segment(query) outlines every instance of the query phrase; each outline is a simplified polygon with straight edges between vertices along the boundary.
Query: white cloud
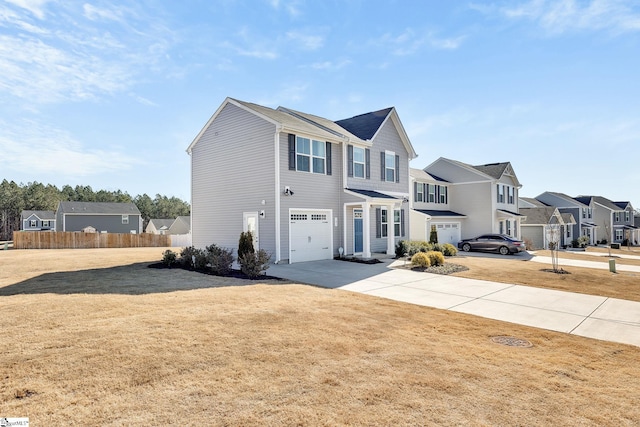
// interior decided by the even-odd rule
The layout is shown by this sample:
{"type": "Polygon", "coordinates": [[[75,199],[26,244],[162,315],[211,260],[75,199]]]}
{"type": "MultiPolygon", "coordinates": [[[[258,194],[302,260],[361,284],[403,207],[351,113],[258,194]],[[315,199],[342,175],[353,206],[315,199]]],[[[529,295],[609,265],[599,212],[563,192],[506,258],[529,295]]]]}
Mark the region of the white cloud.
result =
{"type": "Polygon", "coordinates": [[[15,5],[28,11],[39,19],[41,20],[45,18],[45,14],[44,7],[50,0],[6,0],[7,2],[15,5]]]}
{"type": "Polygon", "coordinates": [[[640,14],[630,6],[629,2],[617,0],[593,0],[586,2],[579,2],[575,0],[531,0],[514,6],[510,2],[508,6],[500,9],[501,13],[508,18],[514,20],[528,20],[535,23],[552,35],[556,35],[572,31],[608,31],[617,34],[636,31],[640,31],[640,14]]]}
{"type": "Polygon", "coordinates": [[[322,47],[324,43],[324,37],[319,35],[307,34],[297,31],[291,31],[286,33],[287,39],[294,41],[304,49],[307,50],[314,50],[318,49],[322,47]]]}
{"type": "Polygon", "coordinates": [[[385,34],[373,43],[389,48],[394,55],[403,56],[413,55],[423,49],[428,48],[438,50],[454,50],[459,48],[466,38],[463,36],[444,38],[440,37],[433,31],[418,31],[411,28],[407,28],[402,33],[395,35],[388,33],[385,34]]]}
{"type": "Polygon", "coordinates": [[[88,149],[66,132],[34,121],[23,120],[16,123],[3,123],[0,132],[0,150],[3,154],[0,158],[0,169],[22,173],[26,171],[35,176],[39,174],[49,174],[68,177],[82,177],[107,173],[113,173],[131,169],[142,162],[135,158],[116,149],[88,149]]]}
{"type": "Polygon", "coordinates": [[[341,61],[336,62],[332,61],[327,61],[317,62],[310,65],[311,68],[319,70],[336,71],[349,65],[353,62],[346,59],[341,61]]]}

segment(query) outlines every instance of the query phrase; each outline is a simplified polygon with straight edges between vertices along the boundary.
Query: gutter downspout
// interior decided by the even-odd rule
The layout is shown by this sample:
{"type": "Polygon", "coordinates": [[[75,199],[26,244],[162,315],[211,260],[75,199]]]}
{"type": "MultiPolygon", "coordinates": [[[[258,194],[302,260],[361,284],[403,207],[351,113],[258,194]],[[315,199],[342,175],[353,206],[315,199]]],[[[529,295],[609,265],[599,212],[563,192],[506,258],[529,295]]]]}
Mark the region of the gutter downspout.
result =
{"type": "Polygon", "coordinates": [[[283,126],[276,126],[274,137],[275,173],[275,217],[275,257],[276,255],[275,264],[279,264],[281,261],[281,217],[280,194],[280,145],[279,136],[283,126]]]}

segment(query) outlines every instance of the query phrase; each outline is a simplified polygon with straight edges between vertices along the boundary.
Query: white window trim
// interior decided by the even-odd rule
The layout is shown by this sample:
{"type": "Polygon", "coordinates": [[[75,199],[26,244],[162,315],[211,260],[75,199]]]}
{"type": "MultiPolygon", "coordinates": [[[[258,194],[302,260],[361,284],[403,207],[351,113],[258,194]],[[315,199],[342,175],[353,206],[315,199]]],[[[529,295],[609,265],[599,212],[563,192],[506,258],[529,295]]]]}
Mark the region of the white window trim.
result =
{"type": "Polygon", "coordinates": [[[393,211],[394,223],[393,221],[394,227],[394,237],[401,237],[401,216],[400,209],[394,209],[393,211]],[[397,223],[396,220],[396,212],[397,214],[397,223]],[[396,225],[397,227],[397,235],[396,232],[396,225]]]}
{"type": "Polygon", "coordinates": [[[395,161],[396,153],[392,151],[385,150],[385,182],[396,182],[396,174],[397,174],[395,161]],[[387,179],[389,178],[388,172],[389,170],[393,171],[393,176],[392,180],[387,179]],[[392,160],[392,164],[390,168],[390,165],[389,167],[388,156],[391,156],[392,160]]]}
{"type": "Polygon", "coordinates": [[[443,185],[440,185],[439,188],[439,199],[437,202],[437,203],[442,204],[447,204],[448,202],[448,187],[443,185]],[[444,195],[443,192],[443,188],[444,190],[444,195]],[[443,200],[444,198],[444,202],[443,200]]]}
{"type": "Polygon", "coordinates": [[[381,209],[380,220],[381,228],[380,232],[381,238],[385,238],[388,237],[388,213],[386,207],[382,207],[381,209]]]}
{"type": "Polygon", "coordinates": [[[312,173],[322,175],[326,175],[327,170],[326,153],[326,143],[322,141],[301,135],[296,135],[295,149],[296,161],[296,171],[301,172],[308,173],[312,173]],[[304,139],[309,140],[309,154],[298,152],[298,143],[299,139],[304,139]],[[298,156],[303,156],[309,158],[309,170],[303,170],[299,169],[298,156]],[[313,151],[314,142],[316,142],[323,145],[324,156],[314,156],[313,151]],[[314,172],[313,164],[314,159],[322,159],[324,167],[323,166],[324,172],[314,172]]]}
{"type": "Polygon", "coordinates": [[[129,224],[129,215],[122,215],[122,224],[129,224]]]}
{"type": "Polygon", "coordinates": [[[615,239],[616,241],[620,241],[624,240],[624,230],[620,229],[616,229],[615,232],[615,239]]]}
{"type": "Polygon", "coordinates": [[[416,198],[416,202],[424,202],[426,201],[425,196],[425,184],[420,182],[417,183],[416,198]]]}
{"type": "Polygon", "coordinates": [[[428,197],[428,202],[431,203],[436,203],[435,184],[430,184],[429,186],[428,193],[429,199],[428,197]]]}
{"type": "Polygon", "coordinates": [[[504,188],[505,186],[501,184],[497,184],[497,199],[498,203],[504,203],[505,201],[504,188]]]}
{"type": "Polygon", "coordinates": [[[354,178],[365,179],[366,177],[366,152],[365,148],[361,147],[353,146],[353,176],[354,178]],[[356,164],[360,165],[361,163],[362,167],[362,176],[358,176],[356,172],[356,164]],[[362,162],[356,160],[356,150],[360,150],[362,153],[362,162]]]}

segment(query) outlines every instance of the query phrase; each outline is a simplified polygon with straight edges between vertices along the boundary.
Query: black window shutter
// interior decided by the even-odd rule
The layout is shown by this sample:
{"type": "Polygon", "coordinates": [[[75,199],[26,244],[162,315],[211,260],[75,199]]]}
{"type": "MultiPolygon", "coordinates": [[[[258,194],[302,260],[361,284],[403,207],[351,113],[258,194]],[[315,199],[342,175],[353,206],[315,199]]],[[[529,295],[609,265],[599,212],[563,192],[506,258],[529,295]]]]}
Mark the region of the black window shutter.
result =
{"type": "Polygon", "coordinates": [[[366,179],[370,179],[370,149],[366,148],[365,151],[365,173],[366,179]]]}
{"type": "Polygon", "coordinates": [[[400,222],[400,229],[401,227],[400,233],[401,237],[404,237],[405,235],[405,214],[404,209],[401,209],[400,212],[400,217],[401,215],[400,222]]]}
{"type": "Polygon", "coordinates": [[[414,181],[414,201],[418,201],[418,185],[422,185],[423,184],[414,181]]]}
{"type": "Polygon", "coordinates": [[[440,203],[440,187],[439,185],[435,185],[435,203],[440,203]]]}
{"type": "Polygon", "coordinates": [[[396,183],[399,183],[400,181],[400,157],[401,156],[397,155],[395,157],[395,175],[396,183]]]}
{"type": "Polygon", "coordinates": [[[381,230],[382,226],[381,217],[381,208],[376,208],[376,238],[381,238],[381,230]]]}
{"type": "Polygon", "coordinates": [[[423,202],[427,202],[427,196],[428,188],[428,184],[423,183],[423,202]]]}
{"type": "Polygon", "coordinates": [[[381,151],[381,173],[381,180],[384,181],[385,181],[385,152],[383,151],[381,151]]]}
{"type": "Polygon", "coordinates": [[[332,163],[331,144],[330,142],[326,142],[326,174],[328,175],[332,175],[332,163]]]}
{"type": "Polygon", "coordinates": [[[352,144],[347,146],[348,160],[348,177],[353,177],[354,172],[353,169],[354,169],[353,164],[353,148],[352,144]]]}
{"type": "Polygon", "coordinates": [[[288,134],[289,152],[289,170],[295,170],[296,168],[296,156],[295,139],[295,135],[293,134],[288,134]]]}

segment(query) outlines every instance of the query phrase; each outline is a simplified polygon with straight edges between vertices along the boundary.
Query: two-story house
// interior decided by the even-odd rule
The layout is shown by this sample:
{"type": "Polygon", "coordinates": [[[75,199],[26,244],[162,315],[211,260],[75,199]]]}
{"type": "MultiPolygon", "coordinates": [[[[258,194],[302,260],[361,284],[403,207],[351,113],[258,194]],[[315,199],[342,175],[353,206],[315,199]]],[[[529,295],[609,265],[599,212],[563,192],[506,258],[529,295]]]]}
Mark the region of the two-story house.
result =
{"type": "Polygon", "coordinates": [[[453,213],[464,216],[464,225],[460,233],[462,239],[474,237],[481,234],[490,233],[498,233],[520,238],[520,227],[522,216],[519,212],[518,201],[518,192],[521,186],[510,162],[485,164],[474,166],[461,162],[441,157],[426,167],[424,171],[431,176],[442,182],[446,182],[448,209],[453,213]]]}
{"type": "Polygon", "coordinates": [[[633,227],[633,207],[625,218],[625,208],[622,208],[607,198],[600,196],[586,196],[583,195],[573,198],[588,207],[587,211],[592,217],[594,222],[598,227],[598,238],[593,240],[595,241],[590,244],[594,244],[605,239],[610,243],[612,242],[621,243],[625,240],[625,226],[629,226],[633,227]]]}
{"type": "Polygon", "coordinates": [[[97,232],[120,233],[127,233],[138,234],[142,232],[142,216],[139,210],[134,203],[96,202],[80,202],[60,201],[56,213],[56,231],[62,231],[66,232],[91,230],[97,232]]]}
{"type": "Polygon", "coordinates": [[[451,210],[449,200],[453,186],[446,180],[429,174],[423,170],[410,168],[410,176],[412,189],[410,207],[410,236],[411,240],[429,241],[431,228],[435,227],[439,243],[450,243],[455,246],[461,239],[461,232],[466,216],[451,210]]]}
{"type": "Polygon", "coordinates": [[[21,212],[21,229],[24,231],[55,231],[56,223],[55,212],[51,211],[43,211],[25,210],[21,212]]]}
{"type": "Polygon", "coordinates": [[[535,199],[549,206],[554,206],[563,214],[570,214],[574,219],[574,224],[565,228],[565,240],[570,242],[581,236],[587,236],[589,240],[588,244],[592,245],[596,244],[598,236],[598,226],[594,221],[594,214],[591,206],[563,193],[547,191],[535,197],[535,199]]]}
{"type": "Polygon", "coordinates": [[[617,242],[623,243],[627,241],[636,246],[640,241],[640,229],[635,224],[635,210],[630,202],[622,201],[624,202],[614,202],[615,205],[619,207],[620,210],[614,212],[614,218],[613,222],[614,232],[614,241],[617,242]]]}
{"type": "Polygon", "coordinates": [[[409,162],[416,155],[394,107],[336,121],[282,107],[275,109],[227,97],[186,150],[191,156],[192,211],[191,220],[194,247],[204,247],[213,243],[236,250],[241,231],[251,231],[254,237],[254,248],[265,250],[272,255],[272,262],[297,262],[331,258],[341,253],[360,255],[366,259],[376,252],[393,254],[396,241],[408,235],[409,162]]]}

